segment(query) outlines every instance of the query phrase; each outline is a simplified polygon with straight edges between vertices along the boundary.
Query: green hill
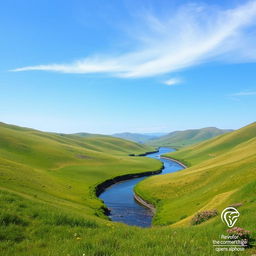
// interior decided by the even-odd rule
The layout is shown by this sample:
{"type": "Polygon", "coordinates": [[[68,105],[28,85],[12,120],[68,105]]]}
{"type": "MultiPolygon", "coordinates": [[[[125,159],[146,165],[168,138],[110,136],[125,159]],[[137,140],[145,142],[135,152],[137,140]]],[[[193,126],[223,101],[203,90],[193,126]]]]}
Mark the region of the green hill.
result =
{"type": "Polygon", "coordinates": [[[147,170],[154,170],[159,168],[159,162],[144,158],[132,158],[127,155],[132,153],[139,154],[153,150],[153,148],[143,145],[108,136],[90,136],[82,137],[78,135],[68,135],[64,134],[48,133],[1,123],[0,126],[0,170],[1,177],[0,182],[0,188],[9,190],[25,194],[46,202],[63,205],[64,204],[74,209],[84,209],[85,212],[94,213],[98,211],[103,204],[91,194],[91,190],[97,183],[102,182],[106,179],[131,172],[139,172],[147,170]]]}
{"type": "MultiPolygon", "coordinates": [[[[229,205],[238,203],[242,205],[239,210],[244,219],[239,224],[243,224],[246,229],[253,230],[253,218],[256,206],[256,122],[252,124],[235,131],[220,136],[201,143],[164,156],[180,160],[191,167],[176,173],[160,176],[151,177],[138,184],[135,191],[141,196],[157,206],[157,213],[154,219],[154,224],[171,224],[175,227],[182,226],[190,226],[190,222],[193,216],[199,211],[216,209],[220,212],[229,205]]],[[[214,224],[219,225],[219,219],[215,219],[214,224]]]]}
{"type": "Polygon", "coordinates": [[[214,137],[231,131],[233,130],[228,130],[220,129],[213,127],[209,127],[207,128],[197,129],[193,129],[181,131],[175,131],[168,134],[159,138],[151,139],[151,140],[147,142],[147,144],[155,146],[167,146],[177,148],[179,148],[194,144],[214,137]]]}
{"type": "MultiPolygon", "coordinates": [[[[174,174],[148,178],[139,185],[137,189],[144,188],[139,192],[157,205],[158,209],[154,222],[162,225],[166,224],[177,223],[166,227],[141,228],[129,226],[119,223],[110,222],[102,212],[103,203],[94,196],[94,189],[97,184],[109,178],[124,174],[156,170],[162,165],[156,160],[143,157],[128,157],[130,153],[140,154],[153,148],[143,145],[108,136],[91,136],[71,135],[41,132],[36,130],[0,123],[0,247],[1,255],[8,256],[18,255],[23,256],[31,255],[44,256],[74,255],[97,256],[110,256],[145,255],[149,256],[186,255],[196,256],[201,255],[221,255],[212,248],[212,240],[218,238],[221,233],[226,234],[226,227],[216,218],[198,226],[189,225],[188,220],[198,209],[216,207],[220,209],[230,203],[243,203],[239,210],[243,218],[239,218],[238,225],[254,231],[255,221],[255,193],[256,189],[255,174],[255,149],[254,128],[245,130],[243,135],[235,136],[230,143],[225,144],[226,151],[220,146],[216,146],[216,152],[223,150],[221,154],[215,157],[211,155],[208,160],[200,160],[200,154],[195,158],[198,163],[191,168],[174,174]],[[252,135],[248,135],[250,129],[252,135]]],[[[255,252],[253,248],[245,251],[240,255],[251,255],[255,252]]],[[[193,164],[193,157],[187,160],[193,164]]]]}

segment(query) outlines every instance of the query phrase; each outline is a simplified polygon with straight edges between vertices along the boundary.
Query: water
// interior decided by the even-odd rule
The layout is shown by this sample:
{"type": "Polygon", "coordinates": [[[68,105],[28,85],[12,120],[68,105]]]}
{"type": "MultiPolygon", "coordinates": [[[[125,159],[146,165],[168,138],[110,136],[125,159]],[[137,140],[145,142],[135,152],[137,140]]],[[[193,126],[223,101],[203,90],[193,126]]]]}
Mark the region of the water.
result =
{"type": "MultiPolygon", "coordinates": [[[[133,196],[133,189],[136,184],[147,177],[141,177],[117,183],[111,186],[102,193],[99,197],[103,200],[105,204],[111,212],[109,217],[110,217],[112,221],[125,223],[129,225],[133,225],[143,227],[147,227],[151,226],[152,219],[153,215],[151,211],[143,206],[137,203],[133,196]]],[[[161,147],[157,153],[152,153],[147,155],[147,157],[158,159],[164,163],[164,168],[161,174],[156,174],[159,175],[175,172],[185,168],[181,166],[181,165],[171,160],[160,158],[160,155],[170,152],[175,151],[174,149],[163,147],[161,147]]]]}

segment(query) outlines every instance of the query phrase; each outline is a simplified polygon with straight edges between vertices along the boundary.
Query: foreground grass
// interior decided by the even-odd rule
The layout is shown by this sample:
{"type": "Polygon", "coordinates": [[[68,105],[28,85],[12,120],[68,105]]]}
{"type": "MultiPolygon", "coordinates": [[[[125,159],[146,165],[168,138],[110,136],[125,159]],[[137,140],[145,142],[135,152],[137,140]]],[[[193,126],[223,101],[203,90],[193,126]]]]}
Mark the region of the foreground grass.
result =
{"type": "MultiPolygon", "coordinates": [[[[214,251],[212,245],[212,240],[217,239],[221,233],[226,234],[226,227],[219,222],[187,228],[181,228],[157,227],[145,229],[127,226],[122,224],[109,222],[96,217],[86,215],[85,213],[75,214],[67,208],[62,208],[32,201],[8,192],[0,192],[0,200],[1,208],[0,221],[1,225],[0,236],[0,247],[1,255],[19,255],[23,256],[32,255],[56,256],[61,255],[80,256],[78,255],[99,256],[121,256],[140,255],[144,256],[189,255],[195,256],[202,255],[223,255],[214,251]]],[[[225,253],[225,255],[240,255],[237,253],[225,253]]],[[[249,249],[245,254],[253,253],[253,250],[249,249]]]]}

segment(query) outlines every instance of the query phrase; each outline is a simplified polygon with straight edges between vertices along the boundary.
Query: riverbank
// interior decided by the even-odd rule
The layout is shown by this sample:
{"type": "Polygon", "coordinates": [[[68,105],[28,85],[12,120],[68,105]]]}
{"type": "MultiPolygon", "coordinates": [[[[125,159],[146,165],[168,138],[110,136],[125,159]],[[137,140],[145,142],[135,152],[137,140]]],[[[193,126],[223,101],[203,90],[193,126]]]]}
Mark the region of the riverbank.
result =
{"type": "Polygon", "coordinates": [[[187,168],[189,167],[187,166],[183,163],[176,159],[169,157],[160,156],[160,158],[167,159],[167,160],[171,160],[177,163],[186,169],[187,168]]]}
{"type": "MultiPolygon", "coordinates": [[[[111,216],[112,221],[127,223],[129,225],[136,225],[144,227],[148,227],[151,226],[151,221],[152,217],[156,212],[156,207],[151,203],[143,199],[143,193],[139,193],[134,187],[141,179],[140,178],[146,176],[151,176],[156,174],[172,172],[167,168],[166,170],[165,161],[159,157],[171,151],[173,149],[165,148],[160,148],[156,151],[150,152],[143,154],[150,158],[152,157],[156,159],[161,161],[161,168],[155,171],[151,171],[140,173],[122,175],[111,179],[106,180],[95,187],[94,193],[105,203],[101,208],[106,216],[111,216]],[[139,177],[139,179],[135,184],[132,180],[136,181],[139,177]],[[145,214],[145,219],[140,217],[145,214]],[[132,207],[134,210],[131,211],[132,207]],[[137,206],[140,205],[140,208],[137,206]]],[[[183,164],[179,164],[179,169],[185,168],[183,164]]],[[[177,168],[176,165],[170,165],[170,168],[177,168]]],[[[171,159],[167,158],[167,160],[172,161],[171,159]]],[[[132,157],[136,155],[131,155],[132,157]]]]}
{"type": "MultiPolygon", "coordinates": [[[[141,173],[128,174],[114,177],[114,178],[106,180],[96,186],[94,192],[97,197],[98,197],[107,189],[113,185],[117,183],[130,180],[136,178],[148,176],[161,173],[164,167],[163,163],[162,165],[158,170],[154,171],[143,172],[141,173]]],[[[101,208],[101,209],[106,216],[109,216],[111,211],[110,210],[109,208],[105,206],[105,203],[101,208]]]]}
{"type": "Polygon", "coordinates": [[[152,204],[151,204],[145,200],[140,197],[139,195],[134,192],[134,199],[141,205],[145,207],[150,209],[154,215],[156,213],[156,209],[154,205],[152,204]]]}
{"type": "Polygon", "coordinates": [[[109,187],[119,182],[120,182],[128,180],[135,178],[144,177],[144,176],[148,176],[161,173],[164,167],[163,163],[161,167],[161,168],[155,171],[151,171],[140,173],[128,174],[114,177],[114,178],[106,180],[103,182],[99,184],[95,187],[95,193],[97,197],[102,193],[109,187]]]}
{"type": "MultiPolygon", "coordinates": [[[[145,207],[149,208],[153,213],[154,215],[156,212],[156,207],[152,204],[145,200],[141,197],[135,192],[134,193],[134,199],[140,204],[145,207]]],[[[183,167],[184,169],[189,168],[186,165],[179,161],[170,157],[159,156],[161,157],[159,158],[170,160],[177,163],[183,167]]]]}
{"type": "MultiPolygon", "coordinates": [[[[148,176],[161,173],[161,172],[164,167],[163,163],[162,162],[161,168],[155,171],[151,171],[145,172],[140,173],[128,174],[117,176],[113,178],[106,180],[103,182],[97,185],[96,184],[95,191],[94,191],[96,196],[99,197],[101,193],[102,193],[109,187],[119,182],[141,177],[148,176]]],[[[129,156],[133,157],[134,156],[146,156],[147,154],[156,153],[160,151],[158,149],[154,151],[151,151],[136,155],[137,154],[130,154],[129,156]]]]}

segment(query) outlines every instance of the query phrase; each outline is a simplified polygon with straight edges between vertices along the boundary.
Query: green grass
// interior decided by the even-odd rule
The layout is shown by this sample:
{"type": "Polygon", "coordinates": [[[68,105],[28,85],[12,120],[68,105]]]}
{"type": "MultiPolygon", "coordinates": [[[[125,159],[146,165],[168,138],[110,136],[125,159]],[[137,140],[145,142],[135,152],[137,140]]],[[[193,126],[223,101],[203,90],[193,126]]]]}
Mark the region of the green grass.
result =
{"type": "MultiPolygon", "coordinates": [[[[255,232],[254,220],[255,222],[256,200],[256,122],[241,129],[212,139],[170,154],[165,155],[188,163],[191,167],[176,173],[158,176],[153,176],[139,183],[136,187],[136,191],[141,197],[154,204],[157,208],[157,213],[154,218],[154,225],[169,225],[173,228],[182,227],[191,227],[191,220],[196,213],[202,211],[216,209],[220,212],[226,207],[231,204],[238,203],[243,203],[239,210],[242,215],[236,225],[255,232]]],[[[212,223],[218,225],[220,220],[217,216],[203,224],[206,227],[212,223]]]]}
{"type": "MultiPolygon", "coordinates": [[[[169,175],[151,177],[137,185],[136,192],[144,198],[152,202],[159,207],[153,223],[160,225],[178,223],[182,225],[186,225],[195,213],[203,209],[216,208],[220,210],[229,203],[233,203],[237,200],[234,195],[247,184],[256,180],[256,123],[248,126],[236,131],[184,149],[177,152],[165,155],[182,161],[184,160],[193,167],[169,175]],[[187,216],[185,219],[180,217],[187,216]]],[[[245,197],[244,201],[248,200],[245,197]]]]}
{"type": "MultiPolygon", "coordinates": [[[[76,214],[66,208],[56,206],[50,206],[45,203],[34,202],[14,194],[1,191],[0,195],[1,212],[0,217],[1,228],[0,231],[0,243],[1,255],[15,255],[24,256],[31,255],[54,256],[58,255],[91,256],[127,256],[131,255],[140,256],[192,255],[192,256],[205,255],[223,255],[212,250],[212,239],[218,239],[219,234],[225,233],[226,227],[219,222],[212,222],[207,225],[193,226],[189,228],[182,228],[156,227],[145,229],[123,225],[124,224],[114,223],[91,216],[89,216],[83,212],[76,214]]],[[[241,255],[251,255],[254,251],[251,249],[241,255]]],[[[239,255],[235,253],[227,253],[224,255],[239,255]]],[[[245,226],[247,220],[242,220],[245,226]]],[[[245,213],[246,209],[241,213],[245,213]]]]}
{"type": "Polygon", "coordinates": [[[5,189],[52,204],[58,204],[64,207],[69,207],[77,211],[83,210],[89,214],[94,214],[103,206],[102,202],[95,197],[92,192],[94,187],[105,180],[123,174],[157,170],[161,166],[158,161],[146,158],[138,157],[128,157],[130,153],[138,154],[153,150],[154,148],[124,140],[107,136],[97,136],[81,137],[77,135],[71,135],[48,133],[38,131],[4,124],[0,124],[0,188],[5,189]]]}
{"type": "Polygon", "coordinates": [[[148,145],[159,146],[164,146],[176,148],[181,148],[190,145],[198,143],[202,141],[204,141],[222,134],[224,134],[231,131],[232,130],[217,129],[219,128],[211,127],[207,127],[209,128],[195,129],[180,131],[176,131],[168,134],[159,138],[156,138],[146,142],[148,145]]]}
{"type": "MultiPolygon", "coordinates": [[[[145,229],[108,221],[101,211],[102,202],[95,197],[93,190],[97,184],[109,178],[124,174],[156,170],[161,166],[159,161],[143,157],[128,157],[130,153],[140,154],[153,148],[120,139],[104,136],[84,136],[47,133],[20,127],[0,124],[0,238],[0,253],[5,256],[14,255],[25,256],[29,255],[44,256],[72,255],[105,256],[111,255],[118,256],[139,255],[143,256],[190,255],[194,256],[203,255],[223,255],[214,251],[211,244],[213,239],[217,239],[221,233],[226,234],[226,227],[219,219],[214,218],[202,224],[195,226],[186,225],[154,227],[145,229]]],[[[163,225],[180,218],[186,222],[190,212],[202,207],[205,202],[214,204],[214,198],[207,194],[207,186],[203,194],[200,207],[188,204],[185,211],[165,212],[164,209],[172,209],[176,207],[183,207],[176,198],[173,208],[170,202],[161,199],[170,191],[167,185],[165,193],[161,194],[162,188],[156,183],[151,187],[153,195],[157,195],[156,201],[163,210],[163,215],[156,215],[155,224],[163,225]]],[[[228,199],[230,203],[244,202],[239,209],[241,216],[254,216],[255,210],[255,181],[241,185],[251,174],[251,169],[255,167],[253,155],[247,159],[243,158],[247,165],[246,177],[241,178],[239,190],[234,191],[228,199]]],[[[238,222],[241,226],[251,230],[255,222],[253,218],[241,217],[238,222]]],[[[187,181],[183,180],[180,185],[176,184],[175,189],[179,187],[180,191],[174,193],[185,193],[189,186],[184,190],[183,185],[187,181]]],[[[196,194],[191,194],[190,201],[197,202],[196,194]]],[[[251,255],[255,249],[248,249],[246,254],[251,255]]],[[[146,179],[149,183],[153,180],[162,176],[146,179]]],[[[252,142],[248,140],[244,145],[250,146],[252,142]]],[[[240,255],[235,253],[227,253],[224,255],[240,255]]],[[[242,151],[237,148],[239,155],[242,151]]],[[[181,182],[180,178],[174,182],[181,182]]],[[[240,159],[238,165],[242,166],[240,159]]],[[[168,178],[168,183],[173,181],[168,178]]]]}
{"type": "MultiPolygon", "coordinates": [[[[245,154],[254,154],[254,149],[246,150],[247,143],[249,146],[253,144],[252,140],[256,139],[256,123],[252,123],[252,124],[235,131],[225,134],[219,136],[193,146],[184,148],[176,152],[171,154],[172,157],[177,158],[181,160],[184,159],[188,163],[194,165],[202,162],[206,160],[214,159],[227,153],[232,152],[238,148],[244,147],[245,154]]],[[[230,158],[231,162],[235,159],[230,158]]]]}

